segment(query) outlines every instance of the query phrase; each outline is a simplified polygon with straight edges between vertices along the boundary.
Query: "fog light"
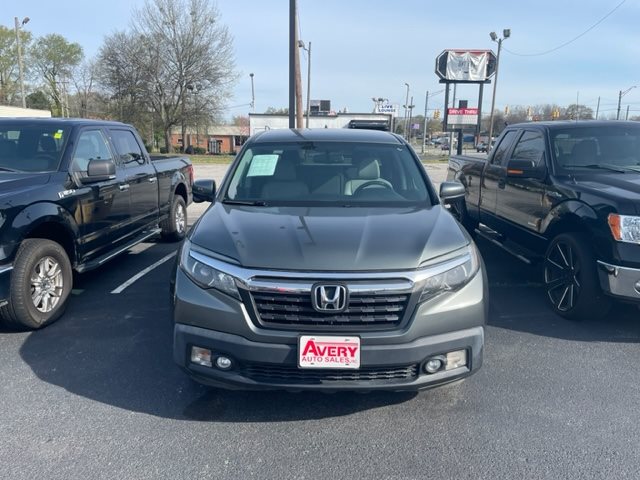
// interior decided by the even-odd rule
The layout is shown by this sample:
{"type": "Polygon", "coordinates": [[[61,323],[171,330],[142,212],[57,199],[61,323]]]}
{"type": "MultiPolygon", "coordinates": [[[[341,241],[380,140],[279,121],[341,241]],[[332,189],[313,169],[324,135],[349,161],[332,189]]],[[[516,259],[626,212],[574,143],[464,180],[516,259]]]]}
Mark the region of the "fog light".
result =
{"type": "Polygon", "coordinates": [[[221,356],[216,359],[215,364],[216,362],[216,367],[222,370],[226,370],[230,369],[232,365],[232,361],[228,358],[223,356],[221,356]]]}
{"type": "Polygon", "coordinates": [[[450,370],[461,367],[467,366],[467,350],[459,350],[457,351],[453,351],[446,354],[446,364],[445,369],[450,370]]]}
{"type": "Polygon", "coordinates": [[[211,352],[209,349],[193,346],[191,352],[191,362],[200,365],[208,367],[212,367],[211,356],[211,352]]]}
{"type": "Polygon", "coordinates": [[[431,358],[425,363],[424,368],[425,372],[431,374],[435,373],[440,370],[441,370],[445,363],[444,357],[439,356],[431,358]]]}

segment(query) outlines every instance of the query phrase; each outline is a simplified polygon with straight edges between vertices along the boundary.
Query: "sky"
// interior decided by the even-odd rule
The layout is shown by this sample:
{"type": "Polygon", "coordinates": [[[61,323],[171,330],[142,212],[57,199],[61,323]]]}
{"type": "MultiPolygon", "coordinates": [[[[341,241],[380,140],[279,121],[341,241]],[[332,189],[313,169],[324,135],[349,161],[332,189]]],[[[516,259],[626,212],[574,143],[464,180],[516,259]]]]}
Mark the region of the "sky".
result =
{"type": "MultiPolygon", "coordinates": [[[[372,112],[372,97],[388,98],[391,103],[404,105],[408,82],[416,114],[424,113],[426,92],[430,91],[429,110],[443,107],[443,88],[434,72],[435,59],[444,49],[498,49],[488,34],[509,28],[512,36],[503,42],[496,96],[496,108],[550,104],[565,106],[578,102],[595,110],[600,96],[600,116],[616,115],[618,93],[638,84],[621,98],[623,113],[629,104],[630,115],[640,115],[640,0],[538,0],[534,2],[511,0],[459,0],[453,3],[427,0],[298,0],[301,40],[311,43],[311,98],[331,100],[332,109],[353,112],[372,112]],[[618,8],[599,24],[573,42],[550,53],[540,55],[581,35],[618,6],[618,8]]],[[[250,73],[254,74],[255,112],[263,112],[269,107],[288,107],[288,26],[289,0],[216,0],[221,19],[233,36],[236,68],[239,77],[224,116],[245,115],[250,111],[251,93],[250,73]]],[[[26,27],[36,37],[51,33],[58,33],[83,46],[86,57],[93,57],[98,51],[105,36],[128,27],[135,9],[146,0],[56,0],[23,0],[19,2],[1,1],[0,23],[13,27],[14,16],[31,18],[26,27]]],[[[478,104],[478,87],[459,86],[457,99],[468,99],[470,107],[478,104]]],[[[493,85],[484,92],[483,111],[489,112],[493,85]]],[[[301,64],[303,86],[306,90],[307,55],[302,51],[301,64]]]]}

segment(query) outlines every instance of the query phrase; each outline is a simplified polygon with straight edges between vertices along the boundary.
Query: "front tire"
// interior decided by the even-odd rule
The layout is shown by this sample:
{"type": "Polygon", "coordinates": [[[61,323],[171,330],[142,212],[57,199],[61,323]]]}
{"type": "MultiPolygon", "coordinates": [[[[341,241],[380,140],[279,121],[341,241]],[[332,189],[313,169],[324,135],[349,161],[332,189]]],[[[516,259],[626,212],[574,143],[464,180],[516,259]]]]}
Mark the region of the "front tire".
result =
{"type": "Polygon", "coordinates": [[[0,308],[0,315],[9,326],[21,329],[39,329],[55,321],[63,314],[72,288],[73,278],[71,266],[68,256],[62,246],[55,242],[43,239],[28,239],[23,241],[18,250],[14,264],[11,280],[9,303],[0,308]]]}
{"type": "Polygon", "coordinates": [[[186,204],[183,198],[179,195],[175,195],[171,207],[168,218],[161,223],[162,230],[161,235],[164,240],[171,241],[179,241],[185,238],[187,226],[187,213],[186,204]]]}
{"type": "Polygon", "coordinates": [[[567,233],[559,235],[553,239],[545,254],[544,263],[544,280],[547,296],[552,310],[559,315],[572,320],[597,319],[604,317],[610,309],[611,301],[600,289],[595,256],[591,248],[587,237],[578,233],[567,233]]]}

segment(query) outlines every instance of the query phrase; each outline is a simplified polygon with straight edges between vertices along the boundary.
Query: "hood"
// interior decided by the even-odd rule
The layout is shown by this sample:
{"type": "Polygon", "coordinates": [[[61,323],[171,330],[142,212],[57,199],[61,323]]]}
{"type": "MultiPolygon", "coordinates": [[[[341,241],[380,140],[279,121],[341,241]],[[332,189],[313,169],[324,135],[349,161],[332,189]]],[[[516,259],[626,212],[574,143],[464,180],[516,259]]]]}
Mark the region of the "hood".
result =
{"type": "Polygon", "coordinates": [[[261,269],[335,271],[405,270],[417,268],[422,263],[468,245],[469,240],[453,217],[440,205],[427,208],[293,207],[256,207],[234,206],[215,203],[202,217],[189,238],[193,243],[213,252],[235,259],[244,267],[261,269]]]}
{"type": "Polygon", "coordinates": [[[591,173],[587,175],[573,175],[574,182],[573,188],[579,191],[611,200],[620,202],[631,203],[636,205],[640,205],[640,173],[634,173],[633,172],[616,174],[612,173],[595,174],[591,173]]]}
{"type": "Polygon", "coordinates": [[[0,202],[4,201],[13,196],[19,191],[21,193],[30,189],[31,188],[43,185],[47,183],[51,173],[28,173],[0,172],[0,202]]]}

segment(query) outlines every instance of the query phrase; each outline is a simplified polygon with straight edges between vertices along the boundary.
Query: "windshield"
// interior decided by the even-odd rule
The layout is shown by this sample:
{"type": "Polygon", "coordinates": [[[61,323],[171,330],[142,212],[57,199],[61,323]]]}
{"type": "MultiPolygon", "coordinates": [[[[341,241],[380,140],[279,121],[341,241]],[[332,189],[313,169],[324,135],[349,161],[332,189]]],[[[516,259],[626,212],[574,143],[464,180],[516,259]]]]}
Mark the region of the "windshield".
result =
{"type": "Polygon", "coordinates": [[[47,171],[56,171],[60,162],[64,144],[67,137],[67,129],[56,126],[44,125],[0,125],[0,171],[36,172],[47,171]]]}
{"type": "Polygon", "coordinates": [[[246,149],[237,164],[224,199],[226,203],[246,203],[259,205],[290,204],[306,205],[320,203],[347,205],[363,204],[384,206],[413,204],[426,202],[429,198],[424,174],[419,164],[405,146],[378,144],[315,142],[302,143],[261,144],[246,149]]]}
{"type": "Polygon", "coordinates": [[[586,127],[552,130],[551,139],[557,163],[563,169],[569,170],[590,169],[599,168],[610,171],[640,171],[640,127],[613,124],[609,126],[586,127]]]}

